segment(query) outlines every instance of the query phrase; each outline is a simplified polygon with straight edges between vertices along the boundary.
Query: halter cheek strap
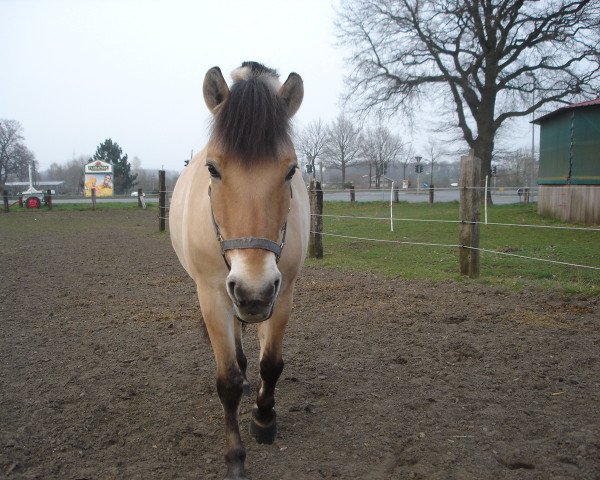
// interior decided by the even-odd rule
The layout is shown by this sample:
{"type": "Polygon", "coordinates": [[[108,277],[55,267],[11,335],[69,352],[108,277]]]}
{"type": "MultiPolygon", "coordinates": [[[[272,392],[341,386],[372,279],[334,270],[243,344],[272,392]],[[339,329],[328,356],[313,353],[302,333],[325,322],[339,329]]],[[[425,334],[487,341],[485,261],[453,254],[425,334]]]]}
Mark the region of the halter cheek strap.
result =
{"type": "MultiPolygon", "coordinates": [[[[222,235],[215,218],[211,200],[210,202],[212,223],[216,234],[216,237],[220,244],[221,254],[228,269],[231,270],[231,266],[228,261],[225,254],[228,250],[243,249],[260,249],[269,251],[275,254],[276,258],[278,264],[285,242],[287,227],[287,219],[282,228],[282,240],[279,244],[269,239],[257,237],[244,237],[225,240],[222,235]]],[[[211,186],[209,185],[208,191],[209,199],[211,199],[211,186]]],[[[290,185],[290,193],[292,191],[290,185]]]]}

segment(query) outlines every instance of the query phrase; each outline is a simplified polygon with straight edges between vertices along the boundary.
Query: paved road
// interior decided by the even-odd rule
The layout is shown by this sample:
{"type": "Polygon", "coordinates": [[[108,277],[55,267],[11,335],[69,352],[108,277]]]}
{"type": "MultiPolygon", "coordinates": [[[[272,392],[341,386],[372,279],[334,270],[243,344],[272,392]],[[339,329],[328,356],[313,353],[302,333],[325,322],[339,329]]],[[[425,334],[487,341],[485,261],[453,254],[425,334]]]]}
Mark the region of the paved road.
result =
{"type": "MultiPolygon", "coordinates": [[[[356,190],[356,201],[389,201],[390,197],[390,190],[370,191],[364,191],[356,190]]],[[[521,200],[516,190],[501,192],[495,192],[491,195],[495,205],[519,203],[521,200]]],[[[428,202],[429,197],[427,189],[417,193],[414,191],[409,192],[399,191],[399,200],[412,203],[423,202],[428,202]]],[[[459,201],[459,194],[458,190],[436,190],[434,196],[434,202],[442,202],[459,201]]],[[[324,191],[324,201],[350,201],[350,191],[337,192],[329,191],[324,191]]],[[[535,196],[531,201],[536,201],[535,196]]]]}
{"type": "MultiPolygon", "coordinates": [[[[70,204],[91,203],[91,199],[82,197],[61,198],[60,196],[55,196],[52,200],[53,204],[70,204]]],[[[96,198],[97,204],[106,203],[113,203],[117,202],[122,203],[137,203],[137,198],[123,197],[96,198]]],[[[145,199],[146,203],[158,203],[158,196],[154,197],[146,197],[145,199]]]]}
{"type": "MultiPolygon", "coordinates": [[[[390,197],[390,190],[366,191],[356,190],[355,199],[360,202],[377,201],[389,201],[390,197]]],[[[494,204],[498,205],[519,203],[523,198],[518,195],[516,190],[507,190],[504,192],[494,192],[492,196],[494,204]]],[[[399,200],[412,203],[423,202],[428,202],[428,191],[425,189],[418,193],[414,191],[406,192],[401,190],[399,193],[399,200]]],[[[434,202],[442,202],[459,201],[459,194],[458,190],[435,190],[434,202]]],[[[330,191],[324,190],[324,201],[350,201],[350,191],[330,191]]],[[[79,197],[75,198],[66,198],[54,197],[52,202],[56,204],[65,203],[87,203],[92,201],[88,198],[79,197]]],[[[119,202],[130,203],[137,202],[137,198],[127,197],[119,197],[115,198],[101,198],[97,199],[97,203],[102,203],[119,202]]],[[[145,203],[158,203],[158,196],[148,196],[145,203]]],[[[531,201],[535,201],[538,199],[534,196],[531,201]]]]}

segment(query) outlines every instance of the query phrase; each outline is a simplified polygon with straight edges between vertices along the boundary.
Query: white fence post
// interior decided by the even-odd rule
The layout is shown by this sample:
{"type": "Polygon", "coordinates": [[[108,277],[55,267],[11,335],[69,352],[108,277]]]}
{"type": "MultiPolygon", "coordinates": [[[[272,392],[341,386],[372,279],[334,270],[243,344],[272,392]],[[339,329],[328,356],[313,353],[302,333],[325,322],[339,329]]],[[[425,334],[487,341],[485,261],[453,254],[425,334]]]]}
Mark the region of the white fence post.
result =
{"type": "Polygon", "coordinates": [[[391,184],[390,201],[390,227],[392,233],[394,231],[393,216],[393,200],[394,186],[394,182],[393,180],[391,184]]]}

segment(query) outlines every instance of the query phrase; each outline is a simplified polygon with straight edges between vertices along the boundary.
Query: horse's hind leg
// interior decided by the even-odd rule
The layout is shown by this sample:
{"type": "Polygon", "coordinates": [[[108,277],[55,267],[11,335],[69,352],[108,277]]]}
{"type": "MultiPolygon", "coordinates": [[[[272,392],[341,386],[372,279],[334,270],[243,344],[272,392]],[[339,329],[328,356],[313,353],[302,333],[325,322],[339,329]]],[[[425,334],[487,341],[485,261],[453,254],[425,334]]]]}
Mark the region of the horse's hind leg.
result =
{"type": "Polygon", "coordinates": [[[291,292],[278,300],[278,305],[271,319],[259,325],[259,337],[261,349],[260,356],[260,370],[261,384],[257,395],[256,404],[253,410],[253,419],[250,425],[250,432],[258,443],[270,444],[274,442],[276,434],[276,413],[274,408],[275,402],[274,392],[276,384],[283,370],[284,364],[282,357],[282,344],[284,332],[289,318],[291,303],[291,292]]]}

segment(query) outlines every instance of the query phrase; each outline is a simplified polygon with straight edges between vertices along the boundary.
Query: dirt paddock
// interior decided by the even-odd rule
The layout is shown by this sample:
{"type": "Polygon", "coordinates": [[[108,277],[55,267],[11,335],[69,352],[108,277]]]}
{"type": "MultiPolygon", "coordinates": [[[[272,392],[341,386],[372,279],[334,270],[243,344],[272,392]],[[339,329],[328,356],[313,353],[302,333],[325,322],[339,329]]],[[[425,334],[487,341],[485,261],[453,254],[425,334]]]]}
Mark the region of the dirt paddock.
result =
{"type": "MultiPolygon", "coordinates": [[[[279,430],[275,445],[256,445],[247,433],[253,398],[244,396],[241,413],[244,440],[248,449],[247,470],[251,479],[600,479],[600,307],[594,298],[570,297],[554,292],[527,291],[519,293],[466,281],[438,283],[385,278],[367,274],[353,274],[307,267],[298,285],[294,313],[285,341],[286,366],[276,392],[279,430]]],[[[157,233],[156,212],[127,210],[91,212],[48,212],[0,215],[1,276],[0,301],[0,479],[220,479],[224,476],[222,412],[215,392],[213,351],[201,334],[195,286],[179,266],[167,235],[157,233]]],[[[257,379],[257,342],[253,327],[244,332],[251,382],[257,379]]]]}

